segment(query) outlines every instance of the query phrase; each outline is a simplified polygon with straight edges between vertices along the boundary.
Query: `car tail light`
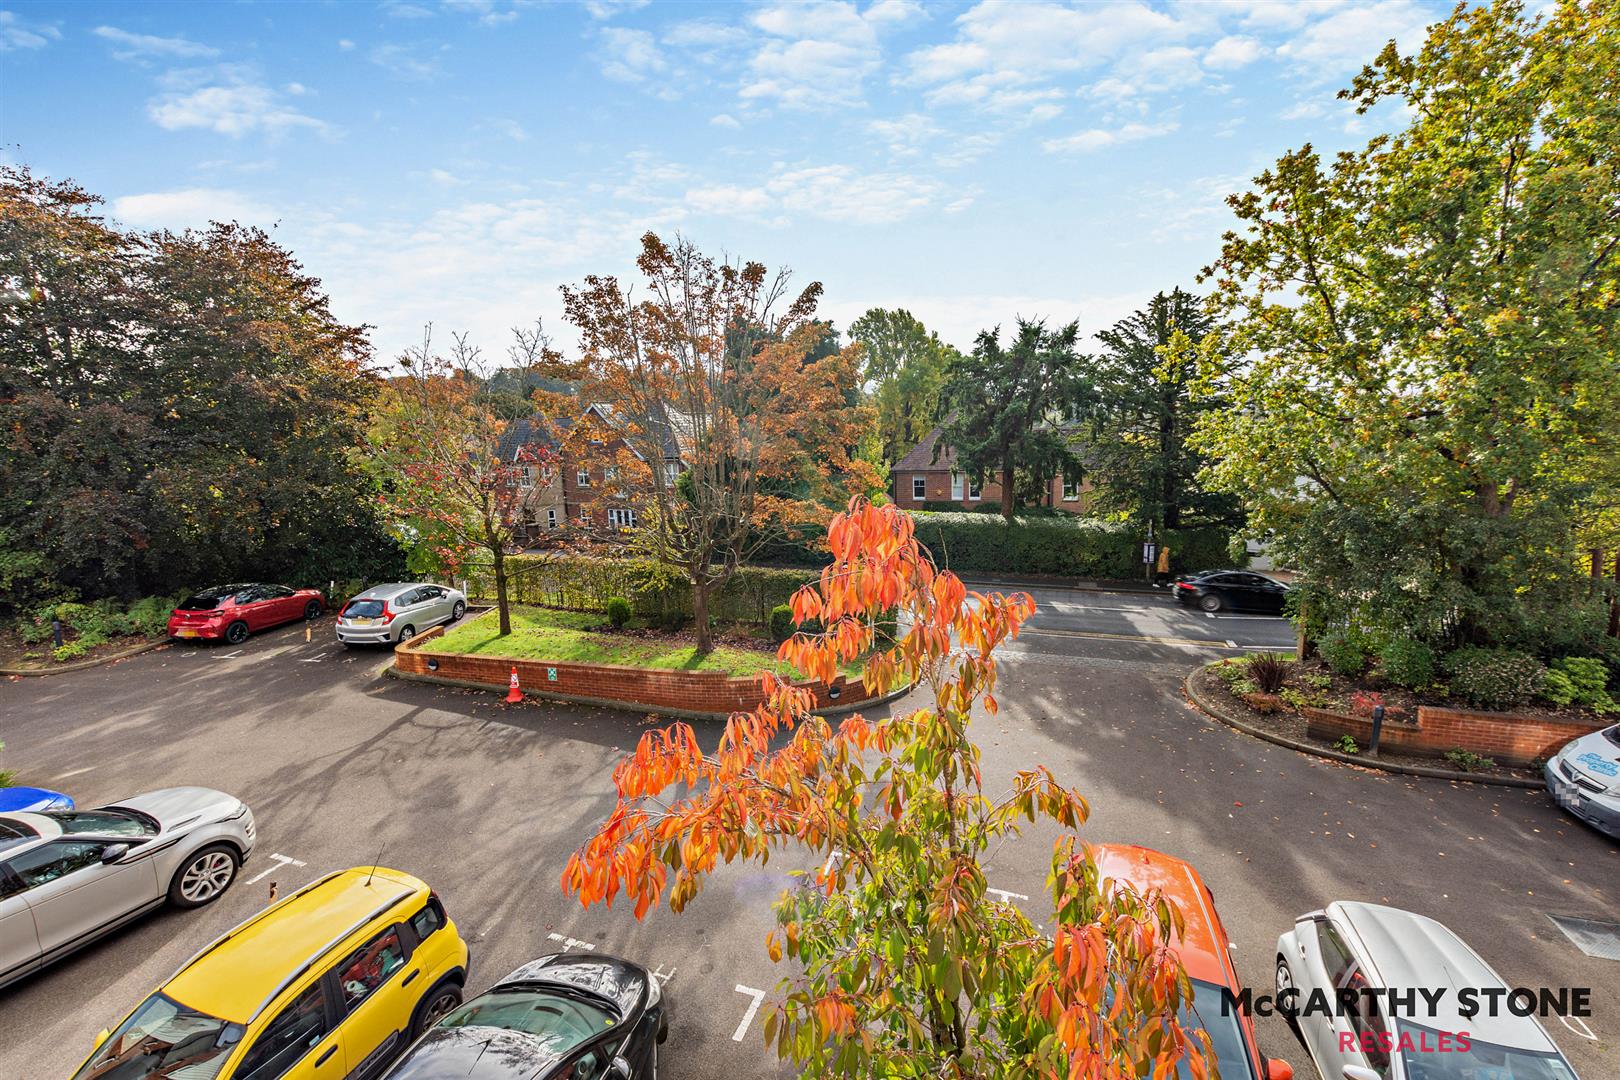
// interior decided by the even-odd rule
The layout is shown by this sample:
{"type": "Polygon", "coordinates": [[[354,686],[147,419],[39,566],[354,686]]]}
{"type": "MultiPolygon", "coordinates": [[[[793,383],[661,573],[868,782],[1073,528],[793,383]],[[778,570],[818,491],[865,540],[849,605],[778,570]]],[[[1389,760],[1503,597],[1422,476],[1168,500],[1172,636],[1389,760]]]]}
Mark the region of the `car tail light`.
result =
{"type": "Polygon", "coordinates": [[[385,599],[382,604],[381,617],[384,621],[388,621],[393,617],[393,613],[389,607],[388,603],[385,599]]]}
{"type": "Polygon", "coordinates": [[[1177,584],[1177,588],[1191,591],[1196,588],[1193,584],[1186,582],[1181,582],[1177,584]]]}

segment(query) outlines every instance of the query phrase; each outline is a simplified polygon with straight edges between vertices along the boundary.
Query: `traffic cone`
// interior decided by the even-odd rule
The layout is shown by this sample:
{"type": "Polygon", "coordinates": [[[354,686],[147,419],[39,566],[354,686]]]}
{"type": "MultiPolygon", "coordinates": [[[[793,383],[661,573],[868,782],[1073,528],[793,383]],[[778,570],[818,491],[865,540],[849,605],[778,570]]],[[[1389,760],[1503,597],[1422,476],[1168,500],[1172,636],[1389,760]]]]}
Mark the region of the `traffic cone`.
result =
{"type": "Polygon", "coordinates": [[[523,699],[523,695],[520,687],[518,674],[515,665],[512,669],[510,678],[509,691],[505,699],[505,703],[512,704],[520,703],[523,699]]]}

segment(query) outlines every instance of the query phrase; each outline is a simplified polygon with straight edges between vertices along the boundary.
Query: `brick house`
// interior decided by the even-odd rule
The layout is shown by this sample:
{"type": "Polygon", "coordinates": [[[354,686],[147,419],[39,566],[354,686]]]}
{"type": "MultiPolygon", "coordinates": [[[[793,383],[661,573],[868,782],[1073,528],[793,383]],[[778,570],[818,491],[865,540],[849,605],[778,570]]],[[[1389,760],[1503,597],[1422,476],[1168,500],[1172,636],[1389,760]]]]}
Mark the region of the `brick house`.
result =
{"type": "MultiPolygon", "coordinates": [[[[942,441],[942,428],[935,425],[918,444],[891,467],[891,496],[900,508],[914,510],[922,509],[924,503],[939,504],[950,502],[969,510],[982,503],[1000,504],[1001,492],[1000,480],[987,477],[982,487],[974,484],[971,477],[959,470],[955,448],[942,441]]],[[[1060,475],[1050,481],[1041,501],[1042,505],[1080,514],[1089,512],[1093,487],[1089,478],[1083,477],[1078,484],[1068,483],[1060,475]]]]}

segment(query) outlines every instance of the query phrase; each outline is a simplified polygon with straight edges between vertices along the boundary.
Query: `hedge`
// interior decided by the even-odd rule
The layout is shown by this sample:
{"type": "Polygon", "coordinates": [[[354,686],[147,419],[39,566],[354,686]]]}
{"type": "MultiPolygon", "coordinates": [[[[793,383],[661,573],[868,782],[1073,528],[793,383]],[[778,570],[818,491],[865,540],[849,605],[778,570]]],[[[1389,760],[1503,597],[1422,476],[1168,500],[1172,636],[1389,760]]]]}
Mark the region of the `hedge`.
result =
{"type": "MultiPolygon", "coordinates": [[[[627,598],[636,614],[650,618],[689,617],[693,614],[691,585],[685,578],[649,559],[615,559],[575,555],[515,555],[505,559],[511,602],[606,613],[613,597],[627,598]]],[[[709,614],[719,620],[767,624],[772,608],[789,602],[796,589],[819,579],[819,569],[744,566],[738,569],[721,589],[710,593],[709,614]]],[[[469,571],[469,593],[492,600],[493,582],[487,567],[469,571]]]]}
{"type": "MultiPolygon", "coordinates": [[[[1143,575],[1141,555],[1142,534],[1132,525],[1066,515],[1017,517],[1010,523],[1000,517],[972,512],[943,513],[912,512],[918,539],[932,550],[936,563],[959,573],[984,572],[1023,573],[1101,579],[1130,579],[1143,575]]],[[[1172,573],[1232,566],[1228,548],[1229,534],[1218,528],[1174,530],[1169,537],[1172,573]]]]}

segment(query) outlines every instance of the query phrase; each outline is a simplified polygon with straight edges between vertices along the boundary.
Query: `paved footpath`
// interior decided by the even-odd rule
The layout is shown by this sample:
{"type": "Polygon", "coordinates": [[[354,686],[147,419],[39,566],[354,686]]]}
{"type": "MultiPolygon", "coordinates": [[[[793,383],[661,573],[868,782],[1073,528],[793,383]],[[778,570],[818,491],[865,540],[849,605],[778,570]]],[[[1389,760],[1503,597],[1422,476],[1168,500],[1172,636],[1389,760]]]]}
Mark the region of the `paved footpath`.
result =
{"type": "MultiPolygon", "coordinates": [[[[298,627],[255,638],[241,648],[174,647],[80,674],[0,683],[0,740],[25,781],[66,789],[87,806],[158,786],[205,783],[239,794],[256,809],[260,847],[229,895],[199,913],[161,913],[0,995],[0,1078],[65,1077],[95,1037],[201,945],[263,905],[273,881],[283,893],[331,869],[377,860],[419,874],[438,889],[472,946],[474,992],[525,960],[575,941],[640,959],[666,979],[674,1020],[662,1066],[672,1080],[790,1075],[761,1044],[759,1004],[779,978],[762,945],[790,866],[728,868],[682,916],[657,911],[639,925],[624,908],[583,910],[562,896],[556,882],[569,852],[612,805],[610,768],[649,725],[644,715],[534,703],[508,709],[492,695],[407,684],[379,676],[386,652],[345,652],[321,637],[307,645],[298,627]]],[[[1194,663],[1246,649],[1284,647],[1292,634],[1278,619],[1209,620],[1160,596],[1033,590],[1044,608],[1003,664],[1000,715],[977,722],[990,783],[1042,762],[1093,800],[1087,840],[1144,843],[1190,859],[1207,878],[1236,944],[1240,972],[1265,987],[1275,938],[1297,914],[1342,896],[1390,902],[1436,916],[1456,928],[1514,984],[1593,986],[1592,1040],[1553,1024],[1553,1034],[1588,1080],[1620,1075],[1620,964],[1581,955],[1545,919],[1551,913],[1620,918],[1620,855],[1615,844],[1561,815],[1542,793],[1379,775],[1318,761],[1235,733],[1192,712],[1179,694],[1180,678],[1194,663]]],[[[1054,831],[1033,830],[998,854],[989,876],[1037,918],[1054,831]]],[[[1261,1021],[1262,1050],[1312,1075],[1302,1050],[1280,1021],[1261,1021]]],[[[699,740],[712,745],[720,725],[698,724],[699,740]]]]}

